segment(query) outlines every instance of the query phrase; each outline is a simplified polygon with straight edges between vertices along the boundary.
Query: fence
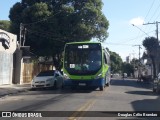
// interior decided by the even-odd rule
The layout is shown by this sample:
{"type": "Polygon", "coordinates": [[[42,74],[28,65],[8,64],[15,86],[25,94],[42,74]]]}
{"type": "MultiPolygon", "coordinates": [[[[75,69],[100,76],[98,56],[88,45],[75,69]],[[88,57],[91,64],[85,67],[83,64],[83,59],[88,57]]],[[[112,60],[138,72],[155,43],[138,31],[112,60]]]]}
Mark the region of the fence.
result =
{"type": "Polygon", "coordinates": [[[31,81],[34,77],[35,76],[40,72],[46,70],[51,70],[54,68],[52,67],[54,66],[45,64],[31,63],[22,63],[22,67],[23,65],[22,70],[22,75],[23,83],[30,83],[31,81]]]}

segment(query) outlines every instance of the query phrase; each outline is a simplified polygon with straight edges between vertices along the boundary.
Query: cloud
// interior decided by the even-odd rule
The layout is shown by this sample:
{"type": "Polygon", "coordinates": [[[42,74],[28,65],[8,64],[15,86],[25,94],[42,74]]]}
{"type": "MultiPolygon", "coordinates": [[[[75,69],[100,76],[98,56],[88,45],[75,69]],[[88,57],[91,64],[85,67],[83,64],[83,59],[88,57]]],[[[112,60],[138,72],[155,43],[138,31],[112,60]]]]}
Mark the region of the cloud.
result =
{"type": "Polygon", "coordinates": [[[144,19],[140,17],[136,17],[138,18],[134,18],[129,21],[130,24],[138,25],[142,25],[144,23],[144,19]]]}

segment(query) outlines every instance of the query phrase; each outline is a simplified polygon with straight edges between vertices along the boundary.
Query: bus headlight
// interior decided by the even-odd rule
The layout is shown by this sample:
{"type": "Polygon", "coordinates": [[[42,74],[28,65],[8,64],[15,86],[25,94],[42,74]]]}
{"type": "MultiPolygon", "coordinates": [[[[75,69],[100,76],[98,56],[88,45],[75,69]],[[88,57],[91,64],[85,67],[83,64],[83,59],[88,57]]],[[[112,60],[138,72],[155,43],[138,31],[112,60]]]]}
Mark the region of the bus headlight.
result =
{"type": "Polygon", "coordinates": [[[66,79],[70,79],[68,75],[64,73],[65,80],[66,79]]]}
{"type": "Polygon", "coordinates": [[[102,73],[101,73],[97,75],[96,78],[97,79],[102,78],[102,73]]]}

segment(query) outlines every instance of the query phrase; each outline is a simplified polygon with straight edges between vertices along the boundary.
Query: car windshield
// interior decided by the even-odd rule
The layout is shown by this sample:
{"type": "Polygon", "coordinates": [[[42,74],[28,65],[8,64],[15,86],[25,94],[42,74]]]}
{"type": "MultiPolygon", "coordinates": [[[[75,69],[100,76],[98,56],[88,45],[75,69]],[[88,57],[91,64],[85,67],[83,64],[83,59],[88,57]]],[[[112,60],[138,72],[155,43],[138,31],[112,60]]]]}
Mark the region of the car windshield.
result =
{"type": "Polygon", "coordinates": [[[56,71],[52,70],[49,70],[51,71],[43,71],[38,74],[37,77],[44,76],[54,76],[54,72],[56,71]]]}

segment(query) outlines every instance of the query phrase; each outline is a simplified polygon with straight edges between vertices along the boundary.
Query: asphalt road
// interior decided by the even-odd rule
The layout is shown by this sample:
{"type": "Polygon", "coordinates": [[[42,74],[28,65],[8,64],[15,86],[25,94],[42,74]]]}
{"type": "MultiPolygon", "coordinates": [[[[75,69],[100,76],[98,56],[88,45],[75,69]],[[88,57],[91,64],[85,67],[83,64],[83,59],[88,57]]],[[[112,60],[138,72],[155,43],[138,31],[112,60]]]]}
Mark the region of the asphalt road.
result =
{"type": "Polygon", "coordinates": [[[149,119],[159,120],[160,118],[150,116],[156,116],[157,112],[154,111],[160,111],[160,96],[152,92],[151,84],[143,83],[137,83],[136,80],[130,79],[120,80],[122,79],[112,79],[110,87],[106,87],[104,91],[99,91],[99,89],[90,89],[83,87],[79,87],[75,90],[71,90],[70,88],[66,88],[63,90],[60,89],[56,90],[42,90],[30,91],[14,95],[7,96],[0,98],[0,111],[12,111],[13,118],[7,117],[2,119],[7,120],[20,120],[24,117],[30,117],[24,119],[32,120],[36,120],[32,116],[36,115],[38,120],[44,119],[55,120],[102,120],[113,120],[136,119],[143,119],[151,120],[149,119]],[[15,112],[19,111],[19,113],[13,113],[13,111],[15,112]],[[31,111],[36,114],[30,114],[31,111]],[[143,117],[148,115],[151,117],[143,117]]]}

